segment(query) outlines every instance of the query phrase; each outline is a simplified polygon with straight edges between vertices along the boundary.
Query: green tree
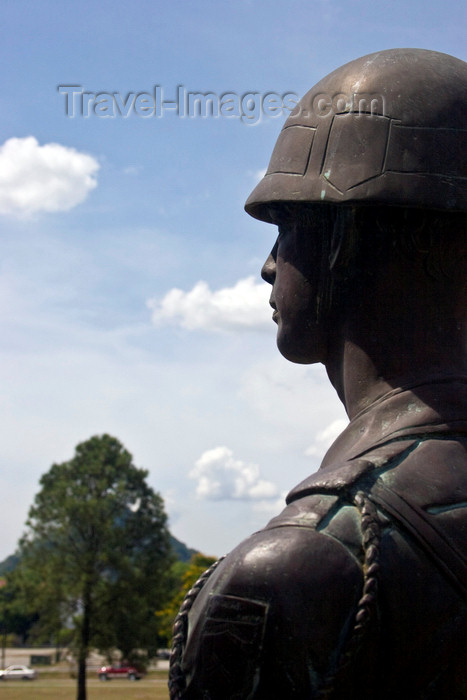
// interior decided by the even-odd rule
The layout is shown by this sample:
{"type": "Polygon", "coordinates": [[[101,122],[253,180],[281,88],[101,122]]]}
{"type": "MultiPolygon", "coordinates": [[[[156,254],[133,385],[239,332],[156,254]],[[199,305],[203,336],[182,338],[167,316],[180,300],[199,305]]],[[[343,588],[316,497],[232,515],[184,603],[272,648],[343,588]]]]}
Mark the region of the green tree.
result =
{"type": "Polygon", "coordinates": [[[40,480],[41,487],[29,512],[26,533],[20,543],[21,569],[24,585],[29,588],[40,615],[40,626],[43,632],[52,636],[68,625],[74,630],[75,651],[78,664],[77,700],[86,700],[86,660],[91,646],[109,651],[113,647],[120,649],[125,657],[130,657],[137,648],[145,648],[152,654],[149,637],[155,634],[152,611],[164,601],[167,587],[166,574],[173,562],[166,516],[162,499],[146,482],[148,472],[133,466],[131,455],[118,440],[108,435],[93,437],[77,446],[74,457],[69,461],[54,465],[40,480]]]}
{"type": "Polygon", "coordinates": [[[193,555],[188,563],[179,561],[175,562],[170,571],[172,595],[166,606],[156,611],[156,618],[158,622],[158,633],[160,641],[166,646],[170,644],[174,620],[181,606],[186,595],[193,585],[210,566],[215,563],[216,558],[208,556],[198,552],[193,555]]]}
{"type": "Polygon", "coordinates": [[[7,638],[20,643],[24,642],[29,632],[37,619],[37,613],[33,610],[33,606],[26,604],[21,593],[21,589],[14,572],[10,572],[7,576],[0,577],[0,623],[1,645],[2,650],[1,657],[1,665],[3,669],[5,665],[5,648],[7,644],[7,638]]]}

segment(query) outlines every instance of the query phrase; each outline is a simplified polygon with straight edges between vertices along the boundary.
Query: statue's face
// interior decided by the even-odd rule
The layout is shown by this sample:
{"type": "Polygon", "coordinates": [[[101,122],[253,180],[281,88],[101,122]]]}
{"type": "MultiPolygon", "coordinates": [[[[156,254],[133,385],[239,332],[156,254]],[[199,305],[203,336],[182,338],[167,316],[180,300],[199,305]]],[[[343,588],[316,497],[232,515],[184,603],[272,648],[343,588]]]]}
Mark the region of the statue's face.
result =
{"type": "Polygon", "coordinates": [[[273,286],[269,304],[274,308],[273,319],[278,324],[277,343],[280,352],[290,361],[306,364],[326,361],[326,335],[323,320],[318,312],[321,261],[320,246],[315,234],[301,229],[294,221],[279,225],[279,234],[276,243],[262,269],[262,278],[273,286]]]}

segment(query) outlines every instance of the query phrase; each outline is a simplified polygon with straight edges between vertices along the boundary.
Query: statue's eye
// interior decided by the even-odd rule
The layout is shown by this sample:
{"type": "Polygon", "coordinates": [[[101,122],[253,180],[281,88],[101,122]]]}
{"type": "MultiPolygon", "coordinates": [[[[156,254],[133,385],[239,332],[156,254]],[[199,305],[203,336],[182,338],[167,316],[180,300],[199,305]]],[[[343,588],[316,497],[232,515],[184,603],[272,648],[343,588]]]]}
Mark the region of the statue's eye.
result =
{"type": "Polygon", "coordinates": [[[290,223],[283,223],[278,226],[278,240],[282,240],[286,237],[291,233],[293,229],[293,225],[289,222],[290,223]]]}
{"type": "Polygon", "coordinates": [[[268,212],[271,219],[274,224],[280,226],[280,225],[289,223],[293,218],[290,208],[282,204],[281,206],[274,204],[268,207],[268,212]]]}

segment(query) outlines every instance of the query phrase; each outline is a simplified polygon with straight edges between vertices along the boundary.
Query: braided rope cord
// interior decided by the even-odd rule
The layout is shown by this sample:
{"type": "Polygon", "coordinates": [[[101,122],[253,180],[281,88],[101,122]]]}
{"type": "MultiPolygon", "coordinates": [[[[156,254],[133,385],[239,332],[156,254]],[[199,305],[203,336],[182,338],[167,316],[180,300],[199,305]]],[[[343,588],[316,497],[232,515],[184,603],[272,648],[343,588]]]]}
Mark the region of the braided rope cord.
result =
{"type": "Polygon", "coordinates": [[[363,585],[361,598],[358,602],[353,627],[342,651],[335,667],[328,673],[320,687],[317,697],[321,700],[330,700],[335,689],[337,681],[347,670],[361,647],[363,640],[376,611],[378,587],[379,561],[381,529],[376,508],[363,492],[357,492],[353,502],[360,512],[363,542],[364,557],[363,566],[363,585]]]}
{"type": "Polygon", "coordinates": [[[185,675],[182,669],[181,662],[184,648],[187,640],[188,626],[188,615],[197,597],[209,578],[224,558],[224,556],[219,559],[208,569],[203,573],[186,595],[178,613],[174,621],[173,630],[173,640],[169,666],[169,686],[170,700],[181,700],[186,684],[185,675]]]}

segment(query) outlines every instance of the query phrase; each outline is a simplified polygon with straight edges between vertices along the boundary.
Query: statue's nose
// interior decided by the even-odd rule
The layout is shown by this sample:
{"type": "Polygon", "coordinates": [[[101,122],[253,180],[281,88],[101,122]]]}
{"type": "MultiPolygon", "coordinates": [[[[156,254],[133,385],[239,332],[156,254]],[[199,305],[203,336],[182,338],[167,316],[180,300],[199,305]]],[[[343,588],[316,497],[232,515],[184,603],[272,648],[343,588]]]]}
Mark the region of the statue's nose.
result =
{"type": "Polygon", "coordinates": [[[275,259],[271,253],[266,260],[262,268],[261,272],[261,276],[264,280],[272,285],[274,283],[276,271],[276,263],[275,259]]]}

